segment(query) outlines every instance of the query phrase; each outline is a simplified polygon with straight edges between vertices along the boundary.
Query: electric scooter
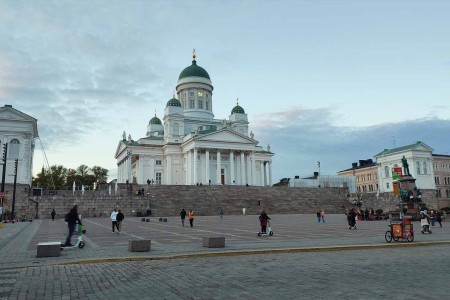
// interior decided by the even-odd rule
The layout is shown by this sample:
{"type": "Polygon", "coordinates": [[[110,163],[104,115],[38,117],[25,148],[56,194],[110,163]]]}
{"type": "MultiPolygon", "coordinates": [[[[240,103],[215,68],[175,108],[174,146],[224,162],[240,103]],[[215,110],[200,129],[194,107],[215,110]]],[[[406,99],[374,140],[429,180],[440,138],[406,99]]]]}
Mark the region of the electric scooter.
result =
{"type": "Polygon", "coordinates": [[[78,237],[76,242],[75,245],[71,246],[65,246],[65,244],[63,243],[61,243],[61,250],[67,249],[66,250],[70,249],[79,248],[81,249],[84,248],[85,244],[85,243],[82,236],[86,233],[86,230],[83,229],[83,225],[78,224],[77,226],[78,228],[78,237]]]}
{"type": "Polygon", "coordinates": [[[267,221],[267,228],[265,233],[261,232],[258,232],[257,235],[260,236],[273,236],[273,232],[271,227],[271,223],[270,219],[268,220],[267,221]]]}

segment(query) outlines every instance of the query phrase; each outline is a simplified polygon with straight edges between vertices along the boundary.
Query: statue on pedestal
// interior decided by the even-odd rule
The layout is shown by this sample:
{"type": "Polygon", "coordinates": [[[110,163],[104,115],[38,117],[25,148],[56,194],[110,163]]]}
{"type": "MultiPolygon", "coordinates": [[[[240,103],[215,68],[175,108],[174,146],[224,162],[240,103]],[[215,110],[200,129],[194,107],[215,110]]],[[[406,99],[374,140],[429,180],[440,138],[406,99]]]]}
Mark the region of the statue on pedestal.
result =
{"type": "Polygon", "coordinates": [[[406,160],[405,156],[403,156],[402,159],[401,159],[404,170],[404,175],[411,175],[409,171],[409,164],[407,162],[407,158],[406,160]]]}

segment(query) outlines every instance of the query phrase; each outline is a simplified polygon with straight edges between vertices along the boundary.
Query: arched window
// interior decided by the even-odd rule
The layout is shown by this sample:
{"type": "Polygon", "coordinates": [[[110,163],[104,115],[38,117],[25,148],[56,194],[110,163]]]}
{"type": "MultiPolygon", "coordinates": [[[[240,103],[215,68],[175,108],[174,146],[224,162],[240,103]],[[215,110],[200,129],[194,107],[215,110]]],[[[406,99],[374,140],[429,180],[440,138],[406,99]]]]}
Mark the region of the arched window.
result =
{"type": "Polygon", "coordinates": [[[19,140],[15,139],[12,139],[9,144],[9,149],[8,159],[14,160],[19,158],[20,143],[19,140]]]}
{"type": "Polygon", "coordinates": [[[420,166],[420,162],[416,162],[416,168],[417,174],[421,174],[420,166]]]}
{"type": "Polygon", "coordinates": [[[426,174],[427,174],[427,163],[425,162],[423,162],[423,173],[426,174]]]}
{"type": "Polygon", "coordinates": [[[385,166],[385,177],[387,178],[391,177],[389,175],[389,167],[387,166],[385,166]]]}
{"type": "Polygon", "coordinates": [[[179,125],[178,123],[174,123],[173,128],[173,134],[174,136],[178,136],[179,134],[179,125]]]}

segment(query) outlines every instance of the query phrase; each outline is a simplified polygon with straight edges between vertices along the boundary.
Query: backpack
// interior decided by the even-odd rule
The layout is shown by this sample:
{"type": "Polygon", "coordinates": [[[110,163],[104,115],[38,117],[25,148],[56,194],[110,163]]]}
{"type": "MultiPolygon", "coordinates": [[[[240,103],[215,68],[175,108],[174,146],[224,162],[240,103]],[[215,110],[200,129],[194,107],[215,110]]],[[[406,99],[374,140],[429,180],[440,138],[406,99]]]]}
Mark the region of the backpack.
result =
{"type": "Polygon", "coordinates": [[[421,219],[425,219],[426,217],[424,213],[421,213],[420,216],[421,219]]]}
{"type": "Polygon", "coordinates": [[[68,212],[65,216],[64,221],[67,222],[68,222],[69,214],[68,212]]]}
{"type": "Polygon", "coordinates": [[[259,217],[259,221],[263,221],[263,216],[261,214],[259,217]]]}

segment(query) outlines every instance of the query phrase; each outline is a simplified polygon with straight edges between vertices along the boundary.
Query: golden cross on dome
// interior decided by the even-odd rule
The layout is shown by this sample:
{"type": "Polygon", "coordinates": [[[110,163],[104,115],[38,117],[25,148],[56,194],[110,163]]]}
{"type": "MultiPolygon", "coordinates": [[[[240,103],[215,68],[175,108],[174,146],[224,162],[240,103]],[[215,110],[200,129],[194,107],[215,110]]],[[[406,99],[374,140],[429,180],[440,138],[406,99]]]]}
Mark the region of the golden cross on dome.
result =
{"type": "Polygon", "coordinates": [[[237,105],[239,105],[239,98],[235,99],[237,100],[237,105]]]}
{"type": "Polygon", "coordinates": [[[193,49],[193,53],[192,55],[194,62],[196,57],[195,50],[196,49],[193,49]]]}
{"type": "Polygon", "coordinates": [[[156,116],[156,108],[155,110],[155,118],[156,116]]]}

